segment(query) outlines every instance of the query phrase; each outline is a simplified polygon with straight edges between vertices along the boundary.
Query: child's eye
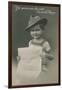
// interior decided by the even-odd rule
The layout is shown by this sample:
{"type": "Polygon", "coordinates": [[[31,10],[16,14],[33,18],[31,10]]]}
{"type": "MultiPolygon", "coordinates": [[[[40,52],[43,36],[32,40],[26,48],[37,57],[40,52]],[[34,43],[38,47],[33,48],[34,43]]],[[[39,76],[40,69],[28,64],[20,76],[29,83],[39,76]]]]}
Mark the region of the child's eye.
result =
{"type": "Polygon", "coordinates": [[[35,29],[31,30],[32,31],[41,31],[38,29],[33,30],[35,29]]]}
{"type": "Polygon", "coordinates": [[[41,31],[38,29],[34,30],[37,31],[41,31]]]}
{"type": "Polygon", "coordinates": [[[30,31],[35,31],[33,30],[32,30],[30,31]]]}

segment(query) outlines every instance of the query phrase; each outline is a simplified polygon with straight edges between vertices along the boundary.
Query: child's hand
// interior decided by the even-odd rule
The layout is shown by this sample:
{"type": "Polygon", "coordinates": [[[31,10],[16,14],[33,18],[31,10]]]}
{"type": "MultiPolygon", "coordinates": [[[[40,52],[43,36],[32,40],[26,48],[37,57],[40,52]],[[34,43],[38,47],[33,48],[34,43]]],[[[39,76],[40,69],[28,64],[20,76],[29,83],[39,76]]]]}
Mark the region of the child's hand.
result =
{"type": "Polygon", "coordinates": [[[17,56],[17,61],[18,61],[22,58],[20,56],[17,56]]]}
{"type": "Polygon", "coordinates": [[[52,54],[47,53],[46,55],[46,59],[47,57],[50,61],[51,60],[54,58],[52,54]]]}

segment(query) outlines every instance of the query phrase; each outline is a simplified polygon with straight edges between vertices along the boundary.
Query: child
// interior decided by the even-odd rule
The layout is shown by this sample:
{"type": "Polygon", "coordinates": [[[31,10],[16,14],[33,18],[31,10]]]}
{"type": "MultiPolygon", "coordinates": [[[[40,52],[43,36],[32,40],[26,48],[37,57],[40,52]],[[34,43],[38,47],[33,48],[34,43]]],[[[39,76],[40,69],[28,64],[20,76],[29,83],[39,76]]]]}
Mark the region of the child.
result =
{"type": "Polygon", "coordinates": [[[40,57],[42,58],[42,70],[46,71],[47,70],[47,66],[46,68],[47,64],[47,59],[51,59],[52,61],[53,57],[50,53],[51,48],[48,41],[44,40],[41,35],[42,35],[42,34],[45,30],[45,25],[46,25],[48,20],[45,18],[42,19],[38,16],[31,16],[29,21],[28,26],[26,29],[28,31],[30,31],[30,35],[31,35],[33,39],[29,41],[29,47],[37,47],[35,48],[41,47],[42,51],[42,53],[40,53],[40,57]]]}

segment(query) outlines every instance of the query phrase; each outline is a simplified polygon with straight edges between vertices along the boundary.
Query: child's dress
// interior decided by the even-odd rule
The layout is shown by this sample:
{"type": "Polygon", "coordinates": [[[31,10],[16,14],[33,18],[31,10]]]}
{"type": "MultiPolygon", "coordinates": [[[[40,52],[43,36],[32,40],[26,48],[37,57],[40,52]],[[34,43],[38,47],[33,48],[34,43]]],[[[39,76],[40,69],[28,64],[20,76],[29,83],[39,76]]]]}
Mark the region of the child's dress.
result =
{"type": "Polygon", "coordinates": [[[43,59],[42,61],[42,64],[46,64],[46,59],[45,58],[47,53],[51,50],[51,47],[50,47],[49,42],[44,40],[43,38],[40,42],[34,42],[33,40],[30,40],[30,42],[29,42],[29,47],[32,47],[33,48],[34,47],[35,48],[36,47],[36,48],[39,48],[40,47],[40,50],[42,50],[42,53],[39,54],[41,55],[41,59],[43,59]],[[43,59],[44,58],[44,59],[43,59]]]}
{"type": "MultiPolygon", "coordinates": [[[[35,42],[33,40],[30,40],[30,42],[29,42],[29,47],[28,48],[33,50],[33,53],[32,54],[34,54],[34,51],[36,54],[35,54],[35,57],[30,60],[30,59],[29,60],[28,59],[24,61],[22,60],[20,60],[18,65],[17,72],[19,74],[20,77],[24,77],[24,78],[31,78],[31,79],[37,78],[42,70],[40,69],[42,68],[42,64],[45,64],[45,61],[42,60],[43,57],[45,56],[45,52],[43,52],[43,49],[45,49],[46,51],[49,51],[50,49],[49,43],[46,41],[45,40],[42,40],[41,42],[35,42]],[[35,51],[35,50],[38,50],[38,51],[35,51]],[[29,62],[29,61],[31,61],[29,62]],[[25,62],[26,61],[26,62],[25,62]]],[[[28,54],[29,55],[29,53],[28,54]]]]}

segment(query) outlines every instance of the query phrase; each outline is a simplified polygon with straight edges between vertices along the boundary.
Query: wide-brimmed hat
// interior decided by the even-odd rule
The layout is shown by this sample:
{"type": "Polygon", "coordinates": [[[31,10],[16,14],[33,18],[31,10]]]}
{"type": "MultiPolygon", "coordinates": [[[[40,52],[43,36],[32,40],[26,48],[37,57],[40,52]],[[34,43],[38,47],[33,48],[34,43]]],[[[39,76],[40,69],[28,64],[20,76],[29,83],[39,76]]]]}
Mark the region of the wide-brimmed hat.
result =
{"type": "Polygon", "coordinates": [[[41,20],[40,16],[30,16],[30,18],[28,24],[28,26],[24,29],[26,30],[30,30],[30,28],[38,24],[40,24],[43,29],[47,23],[48,20],[46,18],[42,18],[41,20]]]}

